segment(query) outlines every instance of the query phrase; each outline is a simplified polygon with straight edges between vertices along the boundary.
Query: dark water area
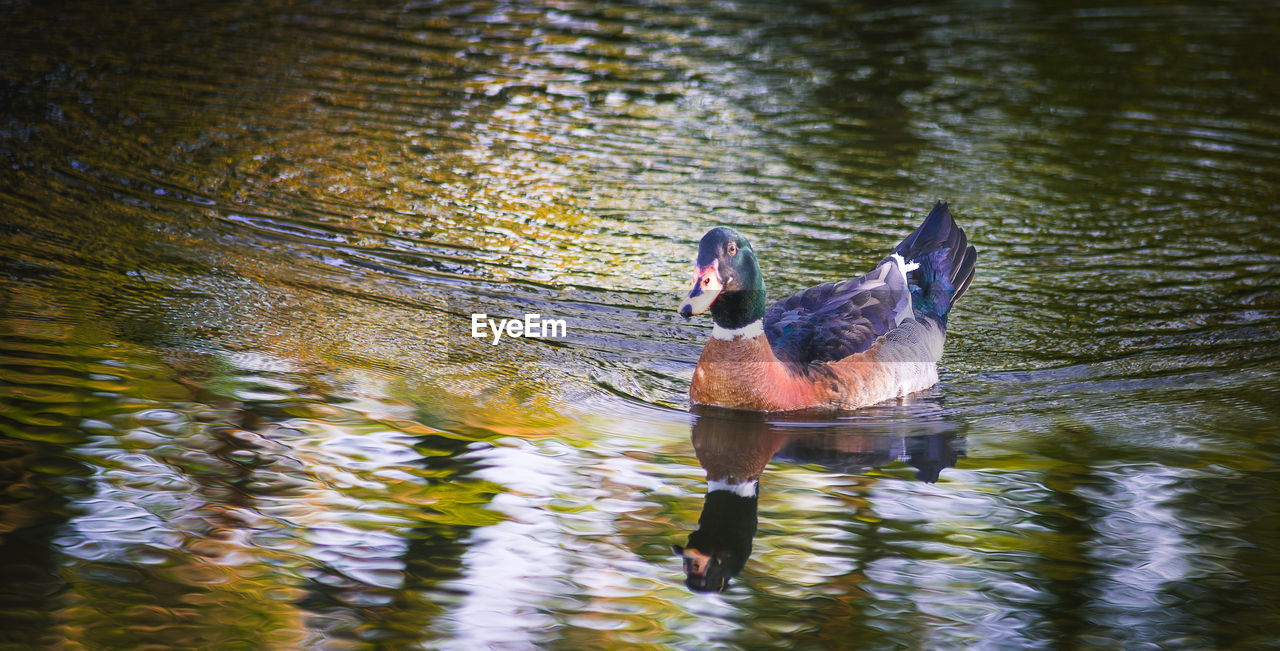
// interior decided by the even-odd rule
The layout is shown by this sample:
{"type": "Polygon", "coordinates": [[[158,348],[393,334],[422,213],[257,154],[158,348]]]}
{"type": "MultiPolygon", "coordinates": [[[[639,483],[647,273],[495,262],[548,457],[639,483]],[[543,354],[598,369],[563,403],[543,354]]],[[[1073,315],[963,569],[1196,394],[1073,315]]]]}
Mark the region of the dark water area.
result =
{"type": "Polygon", "coordinates": [[[977,3],[265,2],[0,3],[0,646],[517,647],[1251,647],[1280,645],[1280,58],[1280,8],[1273,3],[977,3]],[[944,198],[980,251],[977,278],[951,317],[940,385],[906,399],[835,417],[753,417],[689,409],[687,388],[710,322],[676,315],[699,237],[714,224],[734,225],[755,244],[772,298],[868,270],[944,198]],[[471,314],[564,319],[565,338],[472,338],[471,314]],[[719,546],[717,591],[691,590],[675,547],[696,535],[719,546]],[[753,498],[707,492],[719,476],[760,478],[753,498]]]}

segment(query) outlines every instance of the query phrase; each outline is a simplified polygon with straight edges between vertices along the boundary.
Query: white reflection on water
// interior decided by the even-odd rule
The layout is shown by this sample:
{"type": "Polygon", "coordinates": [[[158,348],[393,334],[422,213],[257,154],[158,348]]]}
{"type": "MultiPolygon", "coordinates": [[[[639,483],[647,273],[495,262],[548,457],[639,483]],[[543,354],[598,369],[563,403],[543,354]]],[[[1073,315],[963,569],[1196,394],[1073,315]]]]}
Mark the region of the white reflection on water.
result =
{"type": "MultiPolygon", "coordinates": [[[[448,648],[473,648],[556,639],[555,626],[566,624],[596,631],[612,630],[635,639],[678,639],[694,642],[732,633],[744,611],[726,600],[689,594],[680,584],[679,560],[663,555],[669,562],[656,562],[639,551],[628,528],[656,526],[647,518],[663,508],[662,499],[697,495],[696,468],[661,469],[653,463],[626,456],[604,456],[553,440],[525,441],[505,438],[493,448],[469,454],[481,467],[472,476],[505,486],[489,506],[504,515],[504,521],[474,530],[463,556],[461,577],[442,587],[444,592],[462,594],[459,601],[432,629],[452,640],[448,648]],[[685,602],[687,609],[674,614],[663,605],[670,600],[685,602]]],[[[634,422],[616,424],[614,445],[653,443],[654,432],[637,429],[634,422]]],[[[656,525],[659,535],[681,536],[687,532],[670,526],[665,517],[656,525]]]]}
{"type": "Polygon", "coordinates": [[[1109,506],[1093,526],[1098,535],[1091,545],[1089,556],[1105,574],[1099,582],[1100,588],[1095,599],[1088,607],[1098,622],[1107,621],[1130,630],[1130,634],[1141,639],[1159,640],[1163,631],[1152,628],[1166,626],[1179,615],[1176,609],[1166,609],[1168,600],[1162,597],[1161,590],[1171,583],[1187,578],[1191,565],[1189,557],[1197,551],[1184,537],[1185,527],[1168,503],[1184,493],[1183,482],[1194,474],[1190,469],[1143,465],[1139,466],[1118,466],[1107,471],[1109,483],[1081,488],[1081,496],[1109,506]]]}
{"type": "Polygon", "coordinates": [[[205,503],[196,493],[196,485],[172,467],[145,455],[116,452],[111,466],[96,466],[94,474],[95,494],[76,503],[71,509],[79,514],[68,522],[54,542],[64,553],[85,561],[128,562],[135,553],[148,547],[169,550],[178,550],[188,535],[200,535],[200,531],[182,531],[182,524],[204,524],[199,514],[205,503]]]}
{"type": "MultiPolygon", "coordinates": [[[[508,519],[475,531],[462,558],[463,577],[445,587],[446,591],[464,593],[459,604],[434,627],[446,629],[456,648],[483,648],[491,645],[540,639],[555,621],[542,607],[549,595],[564,594],[568,571],[565,547],[569,544],[556,517],[541,506],[552,502],[556,493],[572,481],[565,458],[579,455],[579,451],[550,441],[543,446],[521,441],[475,454],[484,458],[485,467],[475,473],[476,477],[504,485],[511,491],[496,495],[490,507],[504,514],[508,519]]],[[[580,604],[569,598],[566,607],[580,604]]]]}

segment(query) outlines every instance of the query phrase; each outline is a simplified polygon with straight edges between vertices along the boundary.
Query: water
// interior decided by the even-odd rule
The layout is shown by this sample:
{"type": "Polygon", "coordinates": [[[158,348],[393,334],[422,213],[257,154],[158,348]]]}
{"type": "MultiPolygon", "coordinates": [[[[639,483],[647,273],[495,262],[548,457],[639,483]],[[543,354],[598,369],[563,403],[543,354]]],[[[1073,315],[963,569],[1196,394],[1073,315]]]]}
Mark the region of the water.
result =
{"type": "Polygon", "coordinates": [[[991,5],[723,3],[263,3],[7,4],[0,8],[0,637],[7,645],[362,646],[1074,646],[1247,647],[1280,643],[1280,425],[1280,200],[1280,88],[1274,75],[1280,12],[1264,4],[991,5]],[[745,419],[689,411],[686,389],[709,324],[675,315],[697,240],[711,224],[732,224],[754,241],[773,297],[865,271],[918,222],[935,198],[946,198],[980,252],[978,278],[953,315],[940,386],[902,401],[831,419],[745,419]],[[743,564],[719,594],[689,590],[678,556],[705,515],[743,564]],[[471,313],[566,319],[568,338],[487,341],[470,337],[471,313]],[[728,467],[762,474],[756,500],[722,518],[706,496],[706,476],[728,467]]]}

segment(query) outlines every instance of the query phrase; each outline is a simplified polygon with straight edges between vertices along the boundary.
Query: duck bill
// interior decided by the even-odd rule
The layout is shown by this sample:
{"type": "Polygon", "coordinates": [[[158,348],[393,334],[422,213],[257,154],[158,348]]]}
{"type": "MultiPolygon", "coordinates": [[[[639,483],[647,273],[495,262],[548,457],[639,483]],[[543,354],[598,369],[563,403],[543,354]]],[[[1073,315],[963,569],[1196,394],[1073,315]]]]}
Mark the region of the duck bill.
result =
{"type": "Polygon", "coordinates": [[[693,285],[687,297],[682,303],[679,309],[680,314],[687,319],[694,315],[704,313],[712,304],[723,288],[718,269],[718,260],[714,260],[710,265],[700,267],[696,265],[693,276],[693,285]]]}
{"type": "Polygon", "coordinates": [[[699,550],[691,548],[686,548],[681,550],[681,554],[684,564],[686,573],[693,576],[698,576],[705,577],[711,561],[711,556],[699,550]]]}

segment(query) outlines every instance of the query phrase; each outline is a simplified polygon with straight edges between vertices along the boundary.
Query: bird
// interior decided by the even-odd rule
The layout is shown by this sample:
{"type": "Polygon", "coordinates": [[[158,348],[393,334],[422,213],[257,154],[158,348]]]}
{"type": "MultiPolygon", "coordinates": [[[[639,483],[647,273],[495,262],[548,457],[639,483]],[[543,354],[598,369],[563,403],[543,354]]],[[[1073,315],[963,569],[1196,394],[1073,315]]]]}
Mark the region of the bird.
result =
{"type": "Polygon", "coordinates": [[[692,406],[691,444],[699,463],[706,471],[706,491],[697,529],[689,534],[686,545],[672,545],[672,553],[681,559],[689,589],[699,592],[723,592],[743,570],[751,556],[758,525],[759,494],[767,465],[772,461],[823,468],[828,472],[855,475],[902,459],[916,469],[916,479],[930,483],[937,482],[943,469],[954,466],[964,449],[964,439],[957,437],[954,426],[944,421],[934,420],[893,423],[878,427],[856,419],[814,419],[804,412],[794,414],[767,414],[696,405],[692,406]]]}
{"type": "Polygon", "coordinates": [[[691,403],[762,412],[805,410],[844,411],[857,409],[926,389],[938,383],[937,363],[942,353],[949,312],[974,281],[977,251],[953,217],[946,202],[938,201],[921,224],[870,272],[860,277],[820,284],[768,305],[763,277],[754,248],[742,234],[727,226],[713,227],[701,238],[694,266],[692,287],[678,309],[685,319],[710,311],[713,329],[694,370],[689,391],[691,403]]]}

